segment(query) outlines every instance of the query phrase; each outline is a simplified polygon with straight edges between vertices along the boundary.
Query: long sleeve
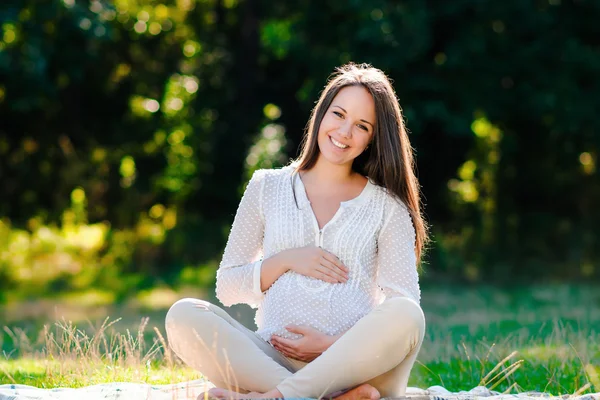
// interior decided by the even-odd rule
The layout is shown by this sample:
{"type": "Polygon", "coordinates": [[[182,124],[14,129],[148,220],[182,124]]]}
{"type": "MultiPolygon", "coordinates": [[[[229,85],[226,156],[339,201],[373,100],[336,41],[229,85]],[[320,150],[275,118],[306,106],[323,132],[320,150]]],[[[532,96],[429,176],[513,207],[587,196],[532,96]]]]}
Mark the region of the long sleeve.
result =
{"type": "Polygon", "coordinates": [[[377,262],[378,266],[377,283],[387,298],[398,296],[406,296],[420,303],[420,291],[415,252],[415,240],[416,236],[411,217],[405,205],[393,201],[393,206],[383,225],[378,238],[378,247],[377,262]]]}
{"type": "Polygon", "coordinates": [[[241,303],[246,303],[256,308],[264,295],[260,289],[260,269],[262,264],[264,227],[264,216],[262,210],[262,190],[265,170],[257,170],[253,175],[248,184],[238,207],[219,268],[217,272],[216,287],[216,297],[226,306],[241,303]]]}

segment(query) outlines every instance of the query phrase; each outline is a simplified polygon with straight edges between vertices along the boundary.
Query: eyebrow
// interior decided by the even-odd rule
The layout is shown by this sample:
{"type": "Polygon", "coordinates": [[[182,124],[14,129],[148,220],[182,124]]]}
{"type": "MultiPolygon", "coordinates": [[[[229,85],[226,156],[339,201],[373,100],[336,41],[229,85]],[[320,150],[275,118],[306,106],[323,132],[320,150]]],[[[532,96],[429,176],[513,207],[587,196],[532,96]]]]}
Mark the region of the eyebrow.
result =
{"type": "MultiPolygon", "coordinates": [[[[371,125],[372,128],[374,128],[374,125],[368,121],[367,121],[363,119],[359,120],[363,122],[364,122],[370,125],[371,125]]],[[[343,113],[347,113],[347,111],[343,108],[341,106],[335,105],[334,106],[339,108],[343,111],[345,112],[343,113]]]]}

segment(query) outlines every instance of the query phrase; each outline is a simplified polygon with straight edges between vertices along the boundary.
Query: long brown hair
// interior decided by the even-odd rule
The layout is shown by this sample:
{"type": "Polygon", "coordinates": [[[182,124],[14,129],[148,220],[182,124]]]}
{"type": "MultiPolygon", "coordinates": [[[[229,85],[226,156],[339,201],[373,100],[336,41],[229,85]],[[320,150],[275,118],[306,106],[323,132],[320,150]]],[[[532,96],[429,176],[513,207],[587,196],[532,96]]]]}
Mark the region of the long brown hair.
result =
{"type": "Polygon", "coordinates": [[[313,168],[318,158],[319,150],[317,138],[320,125],[333,100],[342,88],[349,86],[362,86],[370,92],[375,104],[376,120],[372,141],[368,148],[355,159],[352,166],[353,170],[370,178],[374,183],[387,189],[387,191],[406,205],[411,216],[416,233],[415,254],[420,265],[421,256],[428,239],[427,225],[421,213],[420,186],[416,177],[413,154],[399,103],[392,85],[384,72],[369,65],[350,63],[336,69],[331,76],[311,114],[301,146],[302,150],[297,162],[295,173],[313,168]]]}

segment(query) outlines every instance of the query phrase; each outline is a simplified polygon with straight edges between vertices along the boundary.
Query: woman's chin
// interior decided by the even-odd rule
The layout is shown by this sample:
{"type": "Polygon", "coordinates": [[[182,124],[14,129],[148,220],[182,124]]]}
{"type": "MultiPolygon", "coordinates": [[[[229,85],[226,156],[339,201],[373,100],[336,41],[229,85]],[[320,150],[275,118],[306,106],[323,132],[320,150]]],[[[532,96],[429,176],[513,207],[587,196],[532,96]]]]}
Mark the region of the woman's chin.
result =
{"type": "Polygon", "coordinates": [[[326,159],[329,164],[337,165],[340,166],[347,165],[351,165],[354,159],[350,159],[346,157],[333,156],[329,155],[324,155],[323,159],[326,159]]]}
{"type": "Polygon", "coordinates": [[[329,163],[335,165],[343,165],[350,164],[350,166],[355,159],[349,154],[341,154],[329,151],[324,151],[326,152],[320,151],[320,158],[322,158],[329,163]]]}

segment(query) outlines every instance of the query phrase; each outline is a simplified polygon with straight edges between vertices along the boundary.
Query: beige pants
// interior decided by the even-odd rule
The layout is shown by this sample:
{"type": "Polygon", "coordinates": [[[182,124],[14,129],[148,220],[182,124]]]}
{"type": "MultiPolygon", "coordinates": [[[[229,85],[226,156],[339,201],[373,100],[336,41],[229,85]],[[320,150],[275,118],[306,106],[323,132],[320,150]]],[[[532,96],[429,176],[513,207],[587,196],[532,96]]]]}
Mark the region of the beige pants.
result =
{"type": "Polygon", "coordinates": [[[327,350],[312,362],[306,363],[286,357],[252,331],[246,328],[217,306],[205,301],[194,299],[182,299],[172,306],[166,315],[166,329],[169,343],[174,352],[187,364],[200,372],[218,387],[244,392],[250,391],[265,392],[277,388],[286,399],[303,397],[318,398],[365,383],[373,384],[384,397],[396,397],[404,395],[409,375],[424,337],[425,323],[423,312],[417,303],[405,297],[395,297],[385,301],[360,320],[327,350]]]}

